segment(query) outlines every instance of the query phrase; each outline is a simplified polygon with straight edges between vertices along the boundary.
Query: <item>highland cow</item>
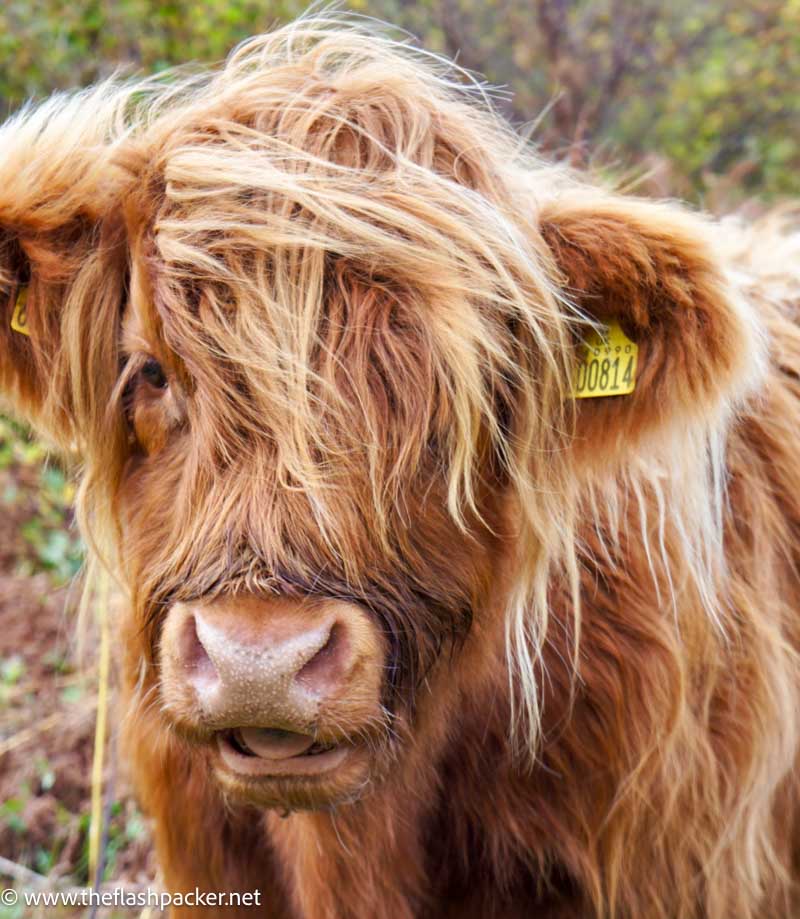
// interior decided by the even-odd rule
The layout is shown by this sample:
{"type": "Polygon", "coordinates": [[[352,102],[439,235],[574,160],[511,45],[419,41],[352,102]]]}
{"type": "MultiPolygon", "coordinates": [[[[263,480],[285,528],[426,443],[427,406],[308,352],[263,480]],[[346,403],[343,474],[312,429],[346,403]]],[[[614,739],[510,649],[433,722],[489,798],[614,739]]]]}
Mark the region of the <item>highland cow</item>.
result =
{"type": "MultiPolygon", "coordinates": [[[[493,112],[481,89],[452,66],[361,25],[314,17],[243,44],[218,71],[150,85],[111,85],[19,115],[0,134],[3,311],[1,384],[16,410],[81,459],[80,516],[95,556],[114,569],[128,600],[119,626],[125,760],[153,824],[164,881],[170,891],[262,891],[262,915],[287,919],[522,919],[784,919],[798,914],[800,694],[800,238],[776,218],[753,228],[703,217],[678,205],[627,198],[538,158],[493,112]]],[[[178,915],[257,915],[228,908],[178,910],[178,915]]]]}

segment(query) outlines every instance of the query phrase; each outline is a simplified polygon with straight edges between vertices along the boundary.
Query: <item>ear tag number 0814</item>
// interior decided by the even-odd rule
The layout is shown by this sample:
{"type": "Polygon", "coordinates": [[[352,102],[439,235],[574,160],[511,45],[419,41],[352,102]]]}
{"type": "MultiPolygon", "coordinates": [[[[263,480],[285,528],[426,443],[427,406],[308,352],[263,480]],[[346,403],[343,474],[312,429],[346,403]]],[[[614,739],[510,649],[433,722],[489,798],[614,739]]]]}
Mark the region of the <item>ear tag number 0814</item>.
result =
{"type": "Polygon", "coordinates": [[[588,398],[604,396],[627,395],[634,391],[635,386],[638,354],[638,346],[626,336],[617,320],[612,320],[599,330],[591,329],[584,342],[580,359],[575,369],[572,391],[573,398],[588,398]]]}

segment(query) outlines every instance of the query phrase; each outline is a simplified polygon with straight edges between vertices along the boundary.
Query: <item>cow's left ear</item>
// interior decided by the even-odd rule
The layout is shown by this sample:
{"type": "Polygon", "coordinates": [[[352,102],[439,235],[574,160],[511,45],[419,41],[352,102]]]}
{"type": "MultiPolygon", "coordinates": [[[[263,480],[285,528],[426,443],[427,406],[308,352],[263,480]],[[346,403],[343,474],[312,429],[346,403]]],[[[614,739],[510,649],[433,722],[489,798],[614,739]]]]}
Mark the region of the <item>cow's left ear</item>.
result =
{"type": "Polygon", "coordinates": [[[586,358],[587,328],[574,325],[575,365],[582,375],[578,391],[573,390],[576,412],[576,447],[596,456],[601,444],[608,458],[628,453],[650,435],[719,418],[762,378],[764,361],[763,335],[752,309],[737,292],[715,243],[716,225],[677,206],[618,196],[603,192],[571,191],[542,206],[539,216],[541,233],[553,259],[557,284],[586,317],[620,329],[608,350],[599,349],[597,367],[578,367],[586,358]],[[628,361],[612,366],[619,346],[624,354],[627,338],[638,352],[633,375],[622,385],[621,375],[630,370],[628,361]],[[616,371],[619,395],[596,395],[611,390],[609,375],[616,371]],[[605,391],[600,385],[600,376],[605,371],[605,391]],[[584,377],[591,374],[592,392],[584,377]]]}

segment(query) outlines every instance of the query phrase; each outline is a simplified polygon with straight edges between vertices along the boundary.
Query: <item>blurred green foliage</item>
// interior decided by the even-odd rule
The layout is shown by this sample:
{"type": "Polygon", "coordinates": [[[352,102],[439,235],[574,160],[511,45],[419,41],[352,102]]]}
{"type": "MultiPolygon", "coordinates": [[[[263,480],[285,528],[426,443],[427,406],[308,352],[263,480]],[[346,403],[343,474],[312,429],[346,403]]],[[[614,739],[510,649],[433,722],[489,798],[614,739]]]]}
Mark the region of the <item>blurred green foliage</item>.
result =
{"type": "Polygon", "coordinates": [[[14,549],[17,573],[26,575],[46,570],[57,584],[66,582],[79,571],[83,553],[81,541],[72,524],[72,505],[74,498],[74,486],[62,468],[50,458],[41,443],[31,438],[22,427],[0,416],[0,512],[10,513],[19,523],[16,529],[19,539],[14,549]]]}
{"type": "MultiPolygon", "coordinates": [[[[668,171],[674,188],[655,189],[702,199],[731,170],[742,194],[774,197],[797,193],[800,163],[800,0],[621,0],[350,0],[348,7],[408,29],[428,47],[447,54],[511,92],[499,105],[518,123],[537,121],[534,137],[547,152],[565,156],[578,165],[597,159],[626,167],[658,156],[660,172],[668,171]]],[[[298,15],[308,6],[303,0],[79,0],[7,0],[0,12],[0,97],[11,110],[27,98],[55,89],[81,85],[120,68],[151,71],[192,60],[219,60],[237,41],[298,15]]]]}
{"type": "Polygon", "coordinates": [[[208,0],[201,2],[150,0],[77,0],[69,4],[61,0],[7,0],[0,12],[0,94],[13,107],[28,97],[57,89],[83,85],[123,67],[149,71],[161,70],[174,64],[194,60],[215,60],[223,58],[232,45],[254,33],[298,14],[306,4],[295,2],[261,2],[257,0],[208,0]]]}
{"type": "MultiPolygon", "coordinates": [[[[429,44],[449,54],[458,53],[461,64],[512,90],[505,112],[520,122],[539,118],[532,136],[549,152],[560,152],[578,166],[598,160],[627,168],[641,162],[657,163],[670,181],[653,191],[701,199],[732,172],[741,197],[757,194],[767,199],[800,193],[800,0],[627,0],[423,0],[408,4],[398,2],[399,21],[427,37],[429,44]]],[[[390,12],[394,0],[380,0],[380,5],[390,12]]],[[[363,7],[373,12],[376,6],[363,0],[363,7]]],[[[723,206],[739,203],[735,194],[723,206]]]]}

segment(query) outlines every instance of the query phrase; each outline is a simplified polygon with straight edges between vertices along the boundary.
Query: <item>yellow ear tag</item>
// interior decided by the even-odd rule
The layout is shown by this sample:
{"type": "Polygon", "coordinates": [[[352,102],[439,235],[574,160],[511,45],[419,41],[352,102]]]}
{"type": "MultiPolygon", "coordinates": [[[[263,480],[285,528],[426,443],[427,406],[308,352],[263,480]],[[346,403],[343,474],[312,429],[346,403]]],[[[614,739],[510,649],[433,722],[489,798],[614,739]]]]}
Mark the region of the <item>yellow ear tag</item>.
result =
{"type": "Polygon", "coordinates": [[[27,287],[22,287],[19,292],[13,314],[11,320],[11,327],[14,331],[27,336],[31,336],[27,322],[27,297],[28,291],[27,287]]]}
{"type": "Polygon", "coordinates": [[[629,339],[625,334],[617,320],[611,320],[599,330],[591,329],[584,342],[581,359],[576,368],[573,383],[572,394],[574,398],[590,398],[604,396],[626,395],[634,391],[635,386],[638,354],[638,345],[629,339]]]}

